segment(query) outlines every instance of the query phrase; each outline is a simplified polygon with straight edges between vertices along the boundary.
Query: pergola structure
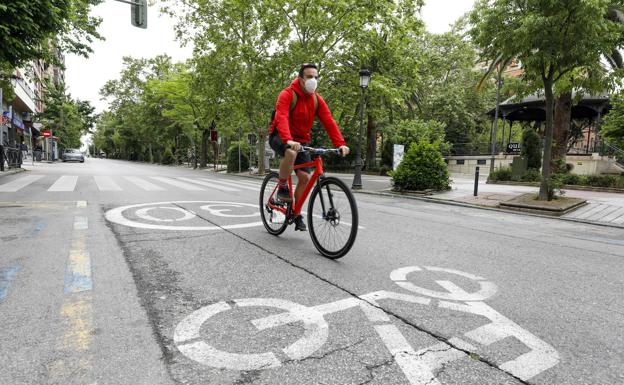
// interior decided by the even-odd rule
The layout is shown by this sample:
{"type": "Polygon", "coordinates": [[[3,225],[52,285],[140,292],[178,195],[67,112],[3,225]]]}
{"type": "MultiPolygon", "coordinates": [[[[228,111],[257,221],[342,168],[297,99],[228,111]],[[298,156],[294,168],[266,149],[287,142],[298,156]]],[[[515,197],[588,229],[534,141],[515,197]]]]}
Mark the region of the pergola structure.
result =
{"type": "MultiPolygon", "coordinates": [[[[506,122],[509,122],[508,144],[511,140],[512,132],[514,122],[545,122],[546,118],[546,105],[544,96],[531,95],[517,102],[513,97],[505,101],[499,105],[499,118],[503,119],[503,136],[501,143],[505,143],[505,128],[506,122]]],[[[602,116],[609,111],[610,107],[609,99],[607,95],[599,95],[595,96],[584,96],[572,107],[571,116],[571,120],[585,120],[593,122],[594,133],[597,135],[602,116]]],[[[487,113],[494,119],[495,114],[495,108],[487,113]]],[[[590,133],[588,130],[587,141],[587,148],[589,152],[590,133]]],[[[572,100],[576,100],[576,93],[573,93],[572,100]]]]}

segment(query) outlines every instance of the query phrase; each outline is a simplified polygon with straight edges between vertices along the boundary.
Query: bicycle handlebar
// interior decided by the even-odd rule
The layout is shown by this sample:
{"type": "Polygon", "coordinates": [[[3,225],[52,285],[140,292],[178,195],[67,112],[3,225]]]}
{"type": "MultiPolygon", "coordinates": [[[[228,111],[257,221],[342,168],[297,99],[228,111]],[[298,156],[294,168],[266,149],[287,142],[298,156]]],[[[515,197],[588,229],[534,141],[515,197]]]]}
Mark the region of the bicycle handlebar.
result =
{"type": "MultiPolygon", "coordinates": [[[[338,155],[342,155],[341,150],[339,149],[334,149],[316,148],[304,146],[301,146],[301,148],[298,152],[307,152],[311,153],[315,155],[323,155],[327,153],[334,153],[338,155]]],[[[291,149],[291,147],[287,145],[286,147],[291,149]]]]}

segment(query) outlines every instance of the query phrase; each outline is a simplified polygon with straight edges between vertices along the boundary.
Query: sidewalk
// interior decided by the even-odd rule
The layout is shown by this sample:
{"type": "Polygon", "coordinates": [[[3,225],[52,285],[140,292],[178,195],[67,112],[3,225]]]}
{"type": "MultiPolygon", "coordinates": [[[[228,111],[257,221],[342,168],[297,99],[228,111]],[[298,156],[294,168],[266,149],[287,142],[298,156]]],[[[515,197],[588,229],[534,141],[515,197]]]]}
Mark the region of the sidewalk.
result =
{"type": "MultiPolygon", "coordinates": [[[[432,194],[427,196],[405,195],[392,192],[391,177],[368,175],[362,175],[363,188],[360,193],[400,197],[440,203],[461,205],[478,208],[498,210],[516,213],[522,212],[501,208],[499,204],[526,193],[535,193],[539,192],[539,187],[490,184],[486,183],[487,176],[482,176],[479,181],[478,196],[474,198],[474,175],[455,174],[451,176],[451,190],[432,194]]],[[[573,211],[559,217],[547,216],[551,218],[614,227],[624,228],[624,194],[565,189],[565,197],[578,198],[586,200],[587,204],[573,211]]],[[[353,174],[326,173],[328,175],[338,177],[351,187],[353,179],[353,174]]],[[[247,172],[236,175],[261,179],[260,176],[247,172]]],[[[528,215],[545,216],[547,215],[522,213],[528,215]]]]}

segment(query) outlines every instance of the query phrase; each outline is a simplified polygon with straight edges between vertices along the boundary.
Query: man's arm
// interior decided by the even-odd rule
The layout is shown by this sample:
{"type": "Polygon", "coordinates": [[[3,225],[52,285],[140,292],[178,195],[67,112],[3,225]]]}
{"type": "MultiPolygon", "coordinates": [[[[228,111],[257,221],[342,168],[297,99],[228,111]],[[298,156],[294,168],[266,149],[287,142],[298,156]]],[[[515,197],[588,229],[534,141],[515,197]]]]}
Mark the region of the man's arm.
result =
{"type": "Polygon", "coordinates": [[[290,130],[289,123],[290,106],[293,98],[292,92],[289,87],[279,94],[275,109],[276,109],[276,113],[275,120],[276,128],[280,137],[285,144],[288,140],[293,140],[290,130]]]}
{"type": "Polygon", "coordinates": [[[347,145],[326,103],[322,97],[317,94],[318,98],[318,109],[317,114],[329,137],[333,144],[336,148],[347,145]]]}

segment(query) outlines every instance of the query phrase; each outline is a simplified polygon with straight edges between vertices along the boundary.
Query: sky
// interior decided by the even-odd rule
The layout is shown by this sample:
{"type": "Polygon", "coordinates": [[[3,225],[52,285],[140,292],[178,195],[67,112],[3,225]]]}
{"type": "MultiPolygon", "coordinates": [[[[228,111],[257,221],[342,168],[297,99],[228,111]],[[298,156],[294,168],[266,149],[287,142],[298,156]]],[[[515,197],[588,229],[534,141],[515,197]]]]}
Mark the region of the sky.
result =
{"type": "MultiPolygon", "coordinates": [[[[122,57],[127,56],[148,58],[165,53],[172,57],[174,61],[182,61],[192,56],[192,47],[180,47],[180,43],[175,40],[173,28],[175,21],[168,17],[158,14],[157,6],[151,6],[148,11],[148,29],[142,29],[132,26],[130,22],[130,6],[113,0],[107,0],[93,9],[93,15],[102,17],[103,21],[99,29],[100,34],[105,37],[106,41],[98,41],[92,44],[93,53],[87,58],[71,55],[66,56],[66,85],[72,97],[90,101],[98,113],[106,109],[107,103],[100,98],[99,91],[106,81],[117,78],[122,68],[122,57]]],[[[434,33],[442,33],[450,30],[450,25],[472,8],[474,0],[427,0],[421,14],[428,31],[434,33]]]]}

